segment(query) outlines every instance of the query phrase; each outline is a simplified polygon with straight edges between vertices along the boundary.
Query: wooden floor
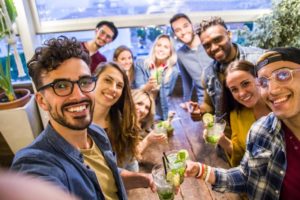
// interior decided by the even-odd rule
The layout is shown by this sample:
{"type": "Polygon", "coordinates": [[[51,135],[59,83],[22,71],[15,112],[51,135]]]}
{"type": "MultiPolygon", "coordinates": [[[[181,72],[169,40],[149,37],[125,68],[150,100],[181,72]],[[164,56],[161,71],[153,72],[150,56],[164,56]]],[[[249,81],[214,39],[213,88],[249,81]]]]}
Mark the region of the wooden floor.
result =
{"type": "MultiPolygon", "coordinates": [[[[144,159],[141,163],[141,171],[146,172],[150,172],[153,165],[157,163],[161,163],[162,153],[164,151],[179,149],[183,148],[188,150],[190,155],[190,160],[199,161],[214,167],[228,168],[229,166],[223,159],[218,156],[215,147],[207,143],[206,145],[202,137],[202,122],[193,122],[190,118],[189,114],[179,107],[179,103],[181,103],[181,97],[172,97],[171,102],[171,110],[176,111],[176,116],[173,125],[175,129],[174,134],[169,140],[167,145],[162,145],[154,144],[147,149],[144,155],[144,159]]],[[[192,178],[185,178],[184,182],[181,186],[183,197],[179,193],[175,198],[175,200],[179,200],[183,199],[188,200],[208,200],[212,199],[223,200],[234,200],[241,199],[238,195],[231,193],[219,193],[212,190],[210,184],[206,183],[203,181],[192,178]]],[[[157,194],[153,193],[148,189],[135,189],[128,192],[129,200],[158,200],[157,194]]]]}

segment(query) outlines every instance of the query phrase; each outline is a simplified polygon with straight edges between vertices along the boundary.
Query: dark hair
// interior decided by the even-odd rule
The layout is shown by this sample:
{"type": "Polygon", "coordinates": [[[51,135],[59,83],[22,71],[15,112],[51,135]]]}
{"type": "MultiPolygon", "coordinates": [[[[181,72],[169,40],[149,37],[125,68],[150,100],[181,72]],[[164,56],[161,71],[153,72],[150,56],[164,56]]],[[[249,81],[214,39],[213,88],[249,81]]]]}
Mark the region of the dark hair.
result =
{"type": "Polygon", "coordinates": [[[108,136],[112,145],[113,149],[117,154],[118,160],[118,164],[122,164],[126,156],[126,152],[127,153],[129,149],[131,154],[134,158],[137,154],[136,148],[139,141],[139,133],[140,129],[139,129],[136,115],[134,102],[132,98],[129,82],[127,76],[125,72],[117,63],[113,62],[100,63],[95,72],[95,73],[98,78],[107,68],[112,67],[118,70],[122,75],[124,83],[124,86],[121,97],[119,99],[115,104],[111,106],[109,113],[110,119],[111,119],[111,123],[108,129],[108,136]]]}
{"type": "MultiPolygon", "coordinates": [[[[255,77],[255,66],[251,62],[244,60],[236,60],[238,61],[231,62],[226,69],[224,73],[225,78],[225,82],[229,73],[236,71],[243,71],[248,73],[255,77]]],[[[234,98],[232,94],[227,87],[226,87],[225,91],[227,96],[228,102],[228,106],[230,111],[234,110],[234,109],[238,110],[242,110],[240,109],[245,106],[237,102],[234,98]]]]}
{"type": "Polygon", "coordinates": [[[223,26],[226,30],[228,29],[223,19],[222,18],[217,16],[214,16],[212,17],[208,20],[202,20],[202,21],[199,26],[199,28],[195,31],[197,32],[199,36],[207,29],[212,26],[214,26],[218,25],[223,26]]]}
{"type": "Polygon", "coordinates": [[[58,67],[66,60],[73,58],[77,58],[82,59],[89,67],[90,63],[90,59],[89,55],[85,52],[80,43],[74,37],[68,38],[65,36],[60,36],[57,38],[53,38],[48,40],[44,42],[44,46],[36,48],[35,53],[32,58],[28,61],[27,65],[29,73],[37,89],[42,86],[42,78],[41,74],[49,72],[54,70],[58,67]]]}
{"type": "Polygon", "coordinates": [[[172,25],[172,23],[178,20],[179,19],[184,18],[189,22],[192,24],[191,20],[190,19],[186,14],[182,13],[177,13],[179,14],[175,14],[169,21],[169,22],[171,26],[172,31],[174,31],[172,25]]]}
{"type": "Polygon", "coordinates": [[[288,61],[300,64],[300,50],[299,48],[291,47],[275,47],[277,48],[273,48],[265,52],[258,60],[256,66],[256,72],[257,72],[266,65],[267,65],[273,62],[284,61],[288,61]]]}
{"type": "Polygon", "coordinates": [[[116,61],[117,61],[117,59],[121,53],[125,51],[129,51],[132,57],[133,63],[129,71],[129,79],[130,85],[131,85],[134,79],[135,72],[134,71],[134,57],[132,52],[130,48],[124,45],[120,45],[122,46],[117,47],[114,52],[113,55],[113,60],[116,61]]]}
{"type": "Polygon", "coordinates": [[[116,26],[115,26],[113,22],[107,21],[100,21],[96,26],[96,28],[100,28],[105,25],[109,27],[112,31],[114,34],[112,38],[112,41],[114,41],[118,35],[118,30],[116,26]]]}

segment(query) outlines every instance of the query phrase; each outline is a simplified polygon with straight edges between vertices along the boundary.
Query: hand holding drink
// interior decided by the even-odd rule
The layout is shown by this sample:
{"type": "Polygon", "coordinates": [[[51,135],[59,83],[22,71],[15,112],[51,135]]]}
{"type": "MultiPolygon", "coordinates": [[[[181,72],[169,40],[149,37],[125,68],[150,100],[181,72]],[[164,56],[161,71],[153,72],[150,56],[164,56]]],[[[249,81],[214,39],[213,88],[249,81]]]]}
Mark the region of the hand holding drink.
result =
{"type": "Polygon", "coordinates": [[[163,161],[164,165],[157,165],[153,167],[152,173],[153,179],[156,186],[158,195],[160,200],[173,200],[174,198],[175,193],[176,189],[178,189],[181,183],[183,182],[186,165],[186,161],[188,158],[188,154],[187,150],[183,149],[178,151],[173,151],[167,152],[167,154],[164,153],[163,161]]]}
{"type": "Polygon", "coordinates": [[[211,144],[217,144],[219,140],[223,133],[226,126],[226,121],[223,119],[221,119],[217,120],[215,116],[214,116],[209,113],[205,113],[202,119],[204,124],[206,128],[203,132],[203,135],[206,141],[211,144]]]}

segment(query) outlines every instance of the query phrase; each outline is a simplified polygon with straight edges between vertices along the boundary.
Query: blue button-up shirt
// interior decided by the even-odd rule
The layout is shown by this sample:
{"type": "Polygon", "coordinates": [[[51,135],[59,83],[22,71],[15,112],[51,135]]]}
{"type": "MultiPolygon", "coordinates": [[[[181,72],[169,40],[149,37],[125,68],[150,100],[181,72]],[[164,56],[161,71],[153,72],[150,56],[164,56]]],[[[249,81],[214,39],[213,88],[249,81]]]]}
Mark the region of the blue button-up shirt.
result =
{"type": "MultiPolygon", "coordinates": [[[[89,200],[105,200],[104,196],[102,192],[95,173],[92,169],[85,165],[82,154],[57,133],[49,124],[44,131],[39,135],[31,145],[21,150],[16,154],[11,169],[39,176],[48,181],[50,181],[67,191],[78,196],[82,199],[89,200]]],[[[119,199],[126,200],[127,198],[125,189],[123,184],[116,164],[116,160],[111,148],[109,141],[103,129],[95,125],[91,125],[88,129],[88,133],[101,151],[105,159],[113,174],[118,191],[118,195],[119,199]]]]}
{"type": "Polygon", "coordinates": [[[216,181],[212,188],[218,191],[246,192],[249,199],[270,199],[275,200],[280,198],[280,193],[287,166],[286,152],[285,148],[284,133],[282,129],[281,121],[272,113],[267,116],[262,118],[258,121],[254,123],[249,132],[247,140],[246,152],[239,166],[228,170],[220,169],[215,169],[216,181]]]}

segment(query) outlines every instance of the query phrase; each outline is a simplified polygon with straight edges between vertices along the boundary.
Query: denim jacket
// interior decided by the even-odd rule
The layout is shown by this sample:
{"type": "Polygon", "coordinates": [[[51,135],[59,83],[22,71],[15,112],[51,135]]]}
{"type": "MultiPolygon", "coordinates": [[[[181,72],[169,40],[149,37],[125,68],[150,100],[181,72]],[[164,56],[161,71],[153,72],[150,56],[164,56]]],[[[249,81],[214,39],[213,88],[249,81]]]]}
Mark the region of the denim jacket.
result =
{"type": "MultiPolygon", "coordinates": [[[[82,154],[70,144],[54,130],[49,123],[46,128],[31,145],[30,145],[16,153],[11,169],[39,176],[48,181],[50,181],[73,194],[74,194],[82,199],[95,200],[105,200],[96,176],[95,172],[87,166],[84,162],[82,154]]],[[[112,171],[118,191],[118,195],[119,199],[126,200],[127,198],[126,192],[117,167],[115,157],[108,139],[103,129],[94,125],[90,125],[88,129],[88,133],[102,152],[106,162],[112,171]]]]}
{"type": "MultiPolygon", "coordinates": [[[[168,81],[166,83],[165,80],[165,71],[163,72],[162,77],[162,81],[161,86],[159,92],[158,99],[156,99],[156,110],[161,110],[162,112],[162,116],[163,120],[166,120],[168,116],[168,107],[169,97],[172,93],[178,76],[178,71],[177,66],[174,66],[171,74],[168,81]]],[[[133,84],[136,88],[140,88],[147,83],[150,77],[151,76],[149,67],[144,64],[144,60],[139,60],[136,62],[135,69],[135,79],[133,84]]]]}
{"type": "MultiPolygon", "coordinates": [[[[216,61],[213,61],[213,62],[209,67],[205,68],[204,85],[206,90],[205,91],[205,95],[204,99],[205,103],[209,105],[214,111],[215,115],[219,116],[223,114],[225,112],[229,112],[225,109],[228,107],[226,103],[226,100],[223,93],[225,84],[224,83],[224,72],[228,64],[222,64],[216,61]]],[[[254,64],[255,64],[258,58],[263,54],[264,50],[258,48],[248,47],[244,47],[237,44],[233,44],[237,47],[238,53],[238,57],[235,59],[240,60],[246,60],[254,64]]]]}

